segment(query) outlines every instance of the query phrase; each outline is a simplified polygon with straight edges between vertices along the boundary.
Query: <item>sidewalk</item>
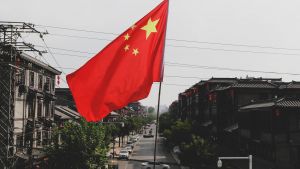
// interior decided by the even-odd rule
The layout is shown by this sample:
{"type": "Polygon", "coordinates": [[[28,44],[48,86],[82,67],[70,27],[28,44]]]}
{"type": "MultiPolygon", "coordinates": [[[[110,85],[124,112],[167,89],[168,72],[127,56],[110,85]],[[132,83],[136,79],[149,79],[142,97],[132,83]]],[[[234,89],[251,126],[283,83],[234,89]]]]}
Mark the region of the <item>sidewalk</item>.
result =
{"type": "Polygon", "coordinates": [[[123,147],[123,146],[127,145],[128,140],[131,135],[127,135],[129,136],[124,136],[124,140],[123,145],[121,140],[120,145],[119,147],[119,137],[115,138],[115,146],[113,147],[113,143],[110,143],[109,146],[109,150],[108,152],[112,154],[113,153],[113,149],[114,149],[115,153],[115,158],[119,156],[118,155],[120,151],[123,147]]]}

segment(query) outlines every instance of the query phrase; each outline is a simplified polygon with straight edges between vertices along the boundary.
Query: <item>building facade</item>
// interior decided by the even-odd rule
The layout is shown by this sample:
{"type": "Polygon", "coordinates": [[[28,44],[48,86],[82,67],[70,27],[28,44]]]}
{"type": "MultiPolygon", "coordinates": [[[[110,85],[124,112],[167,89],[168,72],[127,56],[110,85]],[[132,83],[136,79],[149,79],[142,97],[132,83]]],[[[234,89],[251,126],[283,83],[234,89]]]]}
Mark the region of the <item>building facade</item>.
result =
{"type": "MultiPolygon", "coordinates": [[[[175,101],[170,107],[180,120],[187,120],[191,122],[198,133],[197,134],[216,143],[222,147],[226,147],[229,154],[243,155],[252,154],[257,157],[270,162],[271,167],[275,167],[293,169],[299,168],[300,155],[299,151],[298,142],[300,139],[300,134],[297,127],[300,123],[299,115],[300,107],[296,105],[300,100],[300,83],[295,81],[289,82],[283,82],[281,78],[277,79],[263,78],[250,78],[248,77],[244,79],[240,78],[212,78],[206,81],[201,81],[178,95],[178,101],[175,101]],[[270,114],[274,113],[274,106],[268,107],[271,103],[266,103],[267,107],[260,107],[259,102],[271,102],[277,106],[276,112],[280,110],[280,119],[278,116],[275,121],[270,114]],[[279,101],[288,104],[283,107],[278,108],[279,101]],[[281,143],[277,143],[278,139],[281,143]],[[288,105],[289,103],[295,105],[288,105]],[[255,107],[250,109],[249,107],[255,107]]],[[[226,152],[223,148],[221,153],[226,152]]]]}
{"type": "Polygon", "coordinates": [[[10,46],[9,52],[6,53],[5,46],[0,53],[0,94],[1,92],[0,99],[1,104],[0,115],[0,133],[1,147],[0,151],[1,155],[1,160],[0,169],[10,165],[11,167],[10,161],[16,161],[13,163],[18,164],[17,159],[26,161],[30,160],[31,162],[42,157],[43,155],[41,149],[50,143],[52,125],[54,120],[55,92],[55,76],[61,74],[61,72],[46,64],[24,53],[20,54],[16,52],[12,55],[13,50],[10,46]]]}

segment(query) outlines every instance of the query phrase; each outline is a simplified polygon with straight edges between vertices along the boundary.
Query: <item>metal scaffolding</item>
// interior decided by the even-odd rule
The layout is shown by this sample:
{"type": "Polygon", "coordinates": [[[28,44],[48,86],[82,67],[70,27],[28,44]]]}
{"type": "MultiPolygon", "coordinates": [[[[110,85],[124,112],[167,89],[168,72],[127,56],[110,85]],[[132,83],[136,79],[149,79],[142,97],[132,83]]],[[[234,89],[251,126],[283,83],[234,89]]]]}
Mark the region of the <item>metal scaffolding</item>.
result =
{"type": "Polygon", "coordinates": [[[34,48],[34,46],[28,43],[19,40],[22,34],[31,33],[36,33],[42,36],[47,33],[42,33],[36,30],[33,24],[26,23],[20,22],[8,22],[0,21],[0,168],[6,169],[9,168],[15,168],[16,161],[17,159],[15,155],[14,132],[14,125],[15,103],[16,81],[16,74],[20,72],[17,58],[21,52],[26,51],[30,51],[37,52],[40,54],[44,53],[44,51],[40,51],[34,48]]]}

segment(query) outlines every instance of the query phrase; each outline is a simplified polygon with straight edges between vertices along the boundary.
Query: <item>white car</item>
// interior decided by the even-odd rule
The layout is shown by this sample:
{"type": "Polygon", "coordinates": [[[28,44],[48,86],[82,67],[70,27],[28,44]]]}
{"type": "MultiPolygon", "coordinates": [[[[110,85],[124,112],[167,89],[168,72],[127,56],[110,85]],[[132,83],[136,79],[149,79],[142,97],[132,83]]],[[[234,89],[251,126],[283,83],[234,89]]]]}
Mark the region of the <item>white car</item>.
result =
{"type": "Polygon", "coordinates": [[[128,160],[129,158],[129,153],[127,149],[124,149],[120,150],[118,159],[124,159],[128,160]]]}
{"type": "MultiPolygon", "coordinates": [[[[154,166],[154,162],[145,162],[141,164],[141,169],[152,169],[154,168],[153,164],[154,166]]],[[[166,164],[160,163],[162,162],[156,162],[155,167],[157,169],[170,169],[170,166],[166,164]]]]}
{"type": "Polygon", "coordinates": [[[131,154],[133,150],[131,146],[124,147],[126,148],[126,149],[129,153],[130,154],[131,154]]]}

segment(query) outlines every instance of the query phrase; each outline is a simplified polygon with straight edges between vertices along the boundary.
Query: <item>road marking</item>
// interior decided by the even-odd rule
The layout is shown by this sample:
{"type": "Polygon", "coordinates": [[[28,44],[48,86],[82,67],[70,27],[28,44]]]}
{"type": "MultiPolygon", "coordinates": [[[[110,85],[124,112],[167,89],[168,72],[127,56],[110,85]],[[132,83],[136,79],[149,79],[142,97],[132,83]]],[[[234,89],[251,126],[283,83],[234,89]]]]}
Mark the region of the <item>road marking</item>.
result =
{"type": "Polygon", "coordinates": [[[125,169],[127,169],[128,162],[127,160],[125,167],[125,169]]]}

